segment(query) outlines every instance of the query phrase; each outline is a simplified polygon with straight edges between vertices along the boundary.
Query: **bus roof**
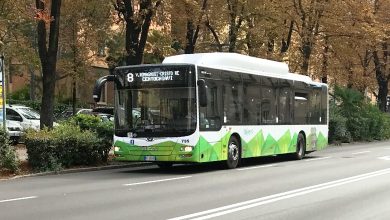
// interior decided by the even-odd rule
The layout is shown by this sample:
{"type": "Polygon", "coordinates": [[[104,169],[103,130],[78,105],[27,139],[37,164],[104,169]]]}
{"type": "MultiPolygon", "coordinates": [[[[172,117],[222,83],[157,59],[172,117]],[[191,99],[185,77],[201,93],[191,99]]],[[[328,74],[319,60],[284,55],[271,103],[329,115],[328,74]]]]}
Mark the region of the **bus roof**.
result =
{"type": "Polygon", "coordinates": [[[200,66],[205,67],[217,69],[222,69],[230,71],[236,71],[249,73],[253,74],[260,75],[270,76],[301,81],[312,84],[320,84],[325,85],[321,83],[314,82],[310,77],[298,74],[290,73],[289,70],[288,65],[285,63],[258,58],[240,54],[234,53],[225,53],[217,52],[215,53],[207,53],[189,54],[185,54],[168,57],[164,58],[163,64],[191,64],[200,66]]]}

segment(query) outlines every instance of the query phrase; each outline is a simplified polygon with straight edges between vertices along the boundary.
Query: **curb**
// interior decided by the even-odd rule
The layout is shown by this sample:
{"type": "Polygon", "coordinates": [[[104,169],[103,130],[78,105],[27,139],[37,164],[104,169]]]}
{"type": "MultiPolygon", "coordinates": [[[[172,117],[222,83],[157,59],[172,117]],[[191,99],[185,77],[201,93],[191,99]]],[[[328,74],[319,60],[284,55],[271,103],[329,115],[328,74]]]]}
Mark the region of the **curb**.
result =
{"type": "Polygon", "coordinates": [[[126,168],[139,167],[143,167],[155,165],[153,163],[143,162],[134,162],[136,163],[114,165],[110,165],[97,167],[74,168],[70,169],[66,169],[59,171],[51,171],[47,172],[35,173],[31,174],[14,176],[14,177],[6,179],[0,179],[0,181],[14,180],[15,179],[30,177],[43,176],[55,175],[68,174],[77,173],[88,172],[105,170],[118,169],[126,168]]]}

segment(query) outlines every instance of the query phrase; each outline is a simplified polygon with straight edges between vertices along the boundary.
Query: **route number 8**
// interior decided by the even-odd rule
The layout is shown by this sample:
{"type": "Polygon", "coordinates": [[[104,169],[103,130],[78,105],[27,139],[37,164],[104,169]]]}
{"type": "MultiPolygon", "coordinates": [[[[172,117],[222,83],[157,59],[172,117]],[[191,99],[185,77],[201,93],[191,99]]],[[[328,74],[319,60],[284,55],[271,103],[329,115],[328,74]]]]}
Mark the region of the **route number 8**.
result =
{"type": "Polygon", "coordinates": [[[127,74],[127,78],[128,82],[133,82],[134,81],[134,77],[132,73],[128,73],[130,74],[127,74]]]}

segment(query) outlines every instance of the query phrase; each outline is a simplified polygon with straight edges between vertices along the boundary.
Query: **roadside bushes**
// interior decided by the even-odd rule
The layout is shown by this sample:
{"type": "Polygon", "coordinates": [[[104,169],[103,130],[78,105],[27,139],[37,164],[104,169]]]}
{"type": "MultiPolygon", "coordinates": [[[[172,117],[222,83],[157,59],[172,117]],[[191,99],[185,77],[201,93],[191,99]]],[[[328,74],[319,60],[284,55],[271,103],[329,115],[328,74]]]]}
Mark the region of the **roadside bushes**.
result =
{"type": "Polygon", "coordinates": [[[104,157],[102,158],[105,163],[107,160],[109,151],[112,145],[112,141],[114,133],[114,126],[113,122],[109,121],[103,121],[98,117],[91,115],[80,114],[71,118],[69,121],[72,124],[79,126],[82,131],[86,131],[88,130],[93,132],[98,136],[101,143],[102,150],[101,148],[101,150],[104,157]]]}
{"type": "Polygon", "coordinates": [[[7,134],[5,130],[0,127],[0,169],[6,169],[14,173],[18,172],[19,163],[15,149],[9,144],[9,139],[7,134]]]}
{"type": "Polygon", "coordinates": [[[365,101],[363,95],[356,90],[336,87],[334,93],[337,104],[331,104],[330,112],[329,131],[329,141],[332,142],[368,141],[390,139],[390,116],[386,113],[381,112],[377,107],[365,101]]]}
{"type": "Polygon", "coordinates": [[[347,118],[342,115],[340,110],[337,106],[333,105],[330,105],[330,109],[329,132],[329,142],[332,143],[340,143],[342,142],[347,143],[351,141],[351,135],[347,127],[347,118]]]}
{"type": "Polygon", "coordinates": [[[112,123],[102,122],[94,116],[78,116],[55,127],[51,130],[46,129],[38,131],[29,130],[27,133],[25,141],[30,165],[37,171],[57,171],[63,168],[67,168],[75,166],[94,165],[107,162],[109,151],[112,145],[112,140],[113,128],[112,123]]]}

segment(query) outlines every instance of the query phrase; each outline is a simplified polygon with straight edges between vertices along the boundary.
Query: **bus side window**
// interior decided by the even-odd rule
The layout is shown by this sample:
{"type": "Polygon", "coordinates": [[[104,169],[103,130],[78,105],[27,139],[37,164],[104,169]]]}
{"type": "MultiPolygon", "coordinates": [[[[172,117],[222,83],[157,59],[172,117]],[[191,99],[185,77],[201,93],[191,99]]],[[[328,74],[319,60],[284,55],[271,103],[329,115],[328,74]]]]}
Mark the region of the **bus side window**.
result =
{"type": "Polygon", "coordinates": [[[221,126],[222,126],[221,121],[221,114],[220,109],[222,109],[220,97],[222,97],[222,88],[221,84],[214,80],[210,79],[205,79],[207,87],[207,106],[205,107],[200,107],[199,110],[199,120],[200,130],[220,130],[221,126]]]}
{"type": "Polygon", "coordinates": [[[276,115],[275,96],[275,91],[273,88],[267,87],[262,87],[262,93],[261,91],[262,97],[261,106],[261,110],[262,124],[275,124],[276,120],[276,115]]]}
{"type": "Polygon", "coordinates": [[[261,116],[260,118],[261,112],[260,113],[261,98],[261,83],[261,78],[257,76],[244,74],[242,75],[243,79],[243,122],[244,124],[253,125],[260,125],[261,121],[261,116]]]}
{"type": "Polygon", "coordinates": [[[279,92],[279,123],[282,124],[290,124],[290,100],[291,92],[289,88],[281,88],[279,92]]]}
{"type": "Polygon", "coordinates": [[[243,98],[243,87],[240,74],[232,72],[226,72],[225,76],[223,79],[223,85],[224,89],[223,96],[223,115],[225,124],[234,125],[238,125],[242,124],[243,98]]]}
{"type": "Polygon", "coordinates": [[[319,124],[322,119],[320,118],[321,116],[321,110],[320,106],[321,104],[320,95],[320,91],[317,89],[313,89],[310,94],[310,105],[309,118],[309,123],[314,124],[319,124]]]}
{"type": "Polygon", "coordinates": [[[295,93],[294,102],[294,123],[297,124],[306,124],[307,122],[308,111],[307,107],[308,101],[308,94],[302,93],[295,93]]]}
{"type": "Polygon", "coordinates": [[[328,100],[328,91],[326,86],[322,86],[321,97],[321,124],[327,124],[328,110],[327,112],[328,100]]]}

